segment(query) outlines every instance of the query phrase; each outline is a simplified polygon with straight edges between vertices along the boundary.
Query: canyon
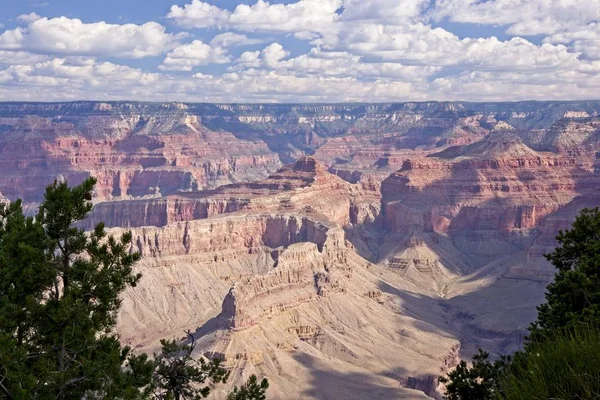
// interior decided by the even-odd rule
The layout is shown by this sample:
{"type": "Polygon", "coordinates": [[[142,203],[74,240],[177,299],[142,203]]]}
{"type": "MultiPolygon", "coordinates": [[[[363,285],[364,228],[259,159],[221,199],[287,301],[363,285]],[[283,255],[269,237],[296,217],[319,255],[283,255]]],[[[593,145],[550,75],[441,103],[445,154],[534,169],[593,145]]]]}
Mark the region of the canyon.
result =
{"type": "MultiPolygon", "coordinates": [[[[0,103],[0,201],[21,199],[32,214],[43,197],[44,187],[58,179],[75,185],[88,176],[97,177],[93,212],[81,227],[91,229],[102,220],[114,236],[132,231],[132,249],[143,256],[136,269],[144,276],[138,285],[125,293],[117,327],[123,341],[138,351],[154,351],[161,338],[182,338],[189,329],[197,339],[196,357],[219,357],[232,372],[231,384],[238,384],[252,374],[269,377],[271,399],[337,399],[442,398],[437,378],[482,347],[496,356],[518,350],[555,271],[543,256],[554,248],[558,229],[567,229],[581,209],[600,206],[600,101],[573,102],[338,104],[203,104],[126,102],[0,103]]],[[[226,387],[216,387],[213,398],[225,398],[226,387]]]]}

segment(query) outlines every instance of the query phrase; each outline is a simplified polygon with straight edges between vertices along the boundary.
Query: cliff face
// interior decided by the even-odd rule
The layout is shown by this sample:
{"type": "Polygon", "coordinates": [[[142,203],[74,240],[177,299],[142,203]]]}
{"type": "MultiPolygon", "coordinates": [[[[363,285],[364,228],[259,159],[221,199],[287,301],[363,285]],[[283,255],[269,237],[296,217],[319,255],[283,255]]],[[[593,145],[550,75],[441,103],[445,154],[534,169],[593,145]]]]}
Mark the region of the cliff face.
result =
{"type": "MultiPolygon", "coordinates": [[[[440,236],[450,239],[453,257],[464,261],[472,267],[450,262],[459,270],[470,271],[508,254],[516,255],[529,248],[544,229],[558,231],[548,227],[545,221],[581,196],[587,196],[599,186],[599,177],[575,155],[536,152],[524,144],[519,137],[511,133],[488,134],[482,141],[466,146],[452,147],[426,158],[418,158],[406,161],[400,169],[382,182],[383,228],[396,235],[421,236],[433,240],[440,236]]],[[[530,266],[523,265],[513,268],[513,275],[519,273],[528,276],[530,268],[539,269],[540,263],[532,262],[530,266]]],[[[553,276],[546,263],[545,277],[553,276]]]]}
{"type": "Polygon", "coordinates": [[[351,399],[376,393],[386,398],[440,398],[436,377],[481,346],[499,355],[517,349],[554,272],[542,256],[554,248],[557,229],[567,229],[581,208],[600,206],[599,116],[600,102],[442,103],[414,103],[363,105],[237,105],[79,102],[75,103],[0,103],[0,192],[12,200],[23,196],[27,212],[33,212],[47,184],[63,178],[74,184],[90,175],[98,178],[95,210],[81,226],[88,229],[103,220],[116,236],[131,228],[134,240],[131,250],[141,252],[141,284],[125,293],[118,328],[123,341],[151,352],[160,338],[179,337],[186,328],[196,332],[198,353],[222,357],[234,371],[233,384],[254,373],[270,377],[272,397],[351,399]]]}
{"type": "MultiPolygon", "coordinates": [[[[270,377],[272,397],[285,398],[301,390],[306,398],[318,398],[306,389],[318,363],[323,371],[359,373],[368,379],[355,387],[362,393],[369,393],[371,382],[375,382],[395,397],[427,398],[424,393],[437,397],[437,385],[426,383],[458,362],[458,341],[450,335],[439,336],[432,322],[419,322],[414,316],[418,306],[399,299],[393,290],[407,291],[410,286],[388,270],[371,264],[356,254],[339,225],[311,220],[311,215],[240,215],[236,213],[204,220],[176,223],[161,227],[133,228],[133,250],[142,252],[143,260],[139,268],[144,277],[138,286],[125,293],[118,329],[126,342],[144,347],[150,345],[158,338],[180,333],[185,327],[196,331],[199,353],[223,359],[226,367],[234,368],[234,381],[239,383],[247,374],[261,371],[270,377]],[[380,365],[402,365],[403,369],[381,377],[380,365]],[[394,281],[394,289],[381,279],[394,281]]],[[[330,393],[331,398],[339,398],[340,390],[330,393]]]]}
{"type": "Polygon", "coordinates": [[[75,184],[91,174],[98,179],[96,195],[97,199],[152,197],[213,187],[234,181],[260,179],[281,166],[279,158],[263,144],[240,140],[230,133],[212,132],[199,124],[197,117],[187,115],[146,116],[137,114],[103,116],[81,115],[55,117],[27,116],[15,118],[0,118],[0,125],[3,129],[0,135],[0,166],[6,173],[0,178],[0,186],[10,198],[22,197],[25,201],[37,202],[41,197],[43,188],[59,176],[75,184]]]}
{"type": "Polygon", "coordinates": [[[96,205],[93,214],[85,223],[85,228],[91,228],[97,221],[104,221],[107,226],[119,227],[162,226],[175,222],[209,218],[218,215],[240,211],[251,212],[271,212],[276,211],[314,214],[322,219],[333,221],[342,226],[370,223],[377,218],[380,208],[380,194],[377,186],[371,185],[367,182],[351,184],[326,171],[324,167],[311,157],[302,157],[295,163],[285,167],[261,181],[226,185],[210,191],[201,191],[155,199],[128,201],[107,202],[96,205]]]}
{"type": "Polygon", "coordinates": [[[485,230],[506,232],[537,227],[545,216],[571,201],[577,194],[591,190],[598,181],[593,174],[579,166],[575,158],[550,155],[536,156],[531,157],[473,160],[464,160],[449,162],[430,159],[412,160],[405,162],[402,169],[392,175],[383,182],[382,190],[386,211],[386,226],[392,231],[405,230],[410,224],[403,223],[401,219],[410,214],[408,210],[421,210],[418,220],[423,230],[445,233],[452,231],[474,231],[485,230]]]}
{"type": "Polygon", "coordinates": [[[596,149],[598,142],[597,131],[600,102],[451,103],[410,103],[367,105],[226,105],[167,103],[99,102],[71,103],[0,103],[0,167],[6,172],[0,179],[0,190],[11,199],[21,197],[30,202],[39,202],[45,186],[60,176],[75,183],[92,174],[99,179],[97,198],[101,200],[119,198],[158,197],[178,192],[217,187],[228,183],[261,179],[279,168],[282,161],[287,163],[308,152],[326,164],[352,173],[371,167],[392,172],[416,150],[424,152],[454,145],[463,145],[476,142],[491,131],[511,128],[535,149],[557,151],[583,150],[588,154],[596,149]]]}

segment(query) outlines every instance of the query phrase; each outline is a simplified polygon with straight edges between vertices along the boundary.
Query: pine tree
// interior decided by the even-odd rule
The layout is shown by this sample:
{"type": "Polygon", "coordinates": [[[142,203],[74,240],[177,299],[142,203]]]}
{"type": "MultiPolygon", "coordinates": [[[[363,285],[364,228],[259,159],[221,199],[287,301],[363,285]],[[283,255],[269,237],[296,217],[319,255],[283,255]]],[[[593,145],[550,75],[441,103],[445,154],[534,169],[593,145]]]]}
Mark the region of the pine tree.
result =
{"type": "Polygon", "coordinates": [[[252,375],[244,385],[243,385],[238,389],[236,386],[233,391],[228,395],[227,400],[266,400],[266,391],[269,386],[268,380],[264,378],[259,385],[256,375],[252,375]]]}
{"type": "Polygon", "coordinates": [[[30,353],[37,351],[34,340],[34,335],[45,294],[52,281],[51,271],[47,267],[48,257],[46,249],[46,239],[43,226],[32,218],[24,216],[21,202],[17,201],[9,205],[0,204],[0,397],[19,399],[27,399],[37,383],[36,371],[31,369],[30,353]]]}
{"type": "Polygon", "coordinates": [[[546,302],[538,307],[538,319],[530,327],[531,335],[530,342],[538,341],[553,331],[567,329],[582,325],[596,327],[600,327],[600,211],[596,209],[584,209],[576,219],[571,229],[564,232],[560,231],[557,237],[559,245],[554,251],[545,257],[558,269],[554,281],[548,285],[546,293],[546,302]]]}
{"type": "MultiPolygon", "coordinates": [[[[207,396],[210,390],[204,383],[226,382],[229,373],[220,366],[219,360],[206,361],[192,356],[195,346],[194,337],[189,334],[189,345],[163,339],[161,352],[151,361],[147,354],[133,355],[129,347],[122,347],[114,330],[122,291],[137,284],[141,276],[133,272],[133,266],[139,259],[139,253],[130,253],[131,233],[123,234],[120,239],[108,236],[101,222],[90,234],[77,227],[78,222],[86,218],[92,209],[91,198],[96,179],[90,178],[72,189],[65,183],[55,183],[47,188],[44,200],[35,218],[25,217],[20,200],[7,206],[0,203],[0,398],[19,400],[32,399],[86,400],[99,399],[197,399],[207,396]]],[[[259,387],[254,380],[235,392],[235,400],[263,400],[268,383],[265,378],[259,387]]]]}
{"type": "Polygon", "coordinates": [[[439,382],[446,383],[446,398],[452,400],[508,398],[512,399],[529,398],[528,394],[535,393],[545,398],[597,398],[600,394],[600,372],[598,356],[598,337],[597,332],[600,327],[600,210],[596,209],[583,209],[570,229],[557,235],[559,246],[545,257],[559,270],[553,282],[548,285],[546,293],[546,302],[538,307],[538,319],[529,327],[530,333],[524,350],[494,363],[488,361],[488,354],[482,351],[474,357],[474,363],[470,369],[464,361],[446,377],[441,377],[439,382]],[[520,392],[527,393],[521,397],[520,392]]]}
{"type": "Polygon", "coordinates": [[[140,275],[133,273],[133,265],[140,258],[138,253],[129,253],[131,234],[124,234],[119,240],[107,235],[101,223],[90,235],[77,227],[77,223],[85,218],[92,209],[91,198],[96,179],[90,178],[77,187],[69,188],[66,183],[55,183],[47,188],[44,199],[36,218],[24,218],[20,201],[2,209],[0,239],[0,340],[4,345],[0,351],[0,392],[6,398],[76,399],[89,398],[139,398],[140,388],[148,384],[152,371],[152,363],[144,356],[132,357],[129,348],[122,348],[114,329],[122,291],[138,282],[140,275]]]}
{"type": "Polygon", "coordinates": [[[210,392],[210,386],[203,386],[206,381],[210,379],[213,383],[226,382],[230,373],[220,367],[220,360],[215,359],[208,363],[202,358],[196,359],[192,356],[196,344],[194,336],[187,331],[188,343],[179,343],[174,340],[161,340],[161,352],[155,355],[155,370],[151,389],[156,399],[169,400],[199,399],[203,397],[207,397],[210,392]]]}
{"type": "Polygon", "coordinates": [[[449,373],[447,377],[440,377],[439,381],[446,385],[446,399],[451,400],[493,400],[499,398],[501,390],[500,385],[500,377],[501,373],[506,367],[510,359],[506,358],[493,362],[489,361],[489,353],[480,349],[478,353],[473,358],[473,364],[470,368],[463,359],[456,368],[449,373]]]}

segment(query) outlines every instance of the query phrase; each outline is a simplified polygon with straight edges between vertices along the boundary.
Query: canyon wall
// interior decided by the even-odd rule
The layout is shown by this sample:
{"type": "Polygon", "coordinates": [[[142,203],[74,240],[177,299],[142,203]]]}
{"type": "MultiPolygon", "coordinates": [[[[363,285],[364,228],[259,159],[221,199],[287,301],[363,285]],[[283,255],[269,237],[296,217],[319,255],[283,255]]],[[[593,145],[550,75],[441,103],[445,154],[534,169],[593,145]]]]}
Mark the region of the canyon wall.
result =
{"type": "MultiPolygon", "coordinates": [[[[270,378],[272,398],[335,399],[364,398],[367,394],[384,398],[440,398],[436,377],[483,347],[495,356],[518,349],[554,271],[542,255],[554,249],[557,230],[567,229],[581,209],[600,205],[600,101],[573,102],[340,104],[270,105],[107,102],[43,103],[0,103],[0,200],[23,198],[27,213],[34,213],[46,185],[65,178],[72,185],[91,175],[97,178],[93,213],[80,226],[88,230],[102,220],[115,236],[131,229],[134,239],[131,249],[143,255],[137,269],[144,275],[138,286],[125,292],[118,327],[122,340],[138,350],[153,351],[161,338],[180,338],[190,329],[198,340],[197,355],[219,356],[232,371],[232,383],[237,385],[253,373],[270,378]]],[[[216,398],[222,398],[225,389],[215,389],[216,398]]]]}

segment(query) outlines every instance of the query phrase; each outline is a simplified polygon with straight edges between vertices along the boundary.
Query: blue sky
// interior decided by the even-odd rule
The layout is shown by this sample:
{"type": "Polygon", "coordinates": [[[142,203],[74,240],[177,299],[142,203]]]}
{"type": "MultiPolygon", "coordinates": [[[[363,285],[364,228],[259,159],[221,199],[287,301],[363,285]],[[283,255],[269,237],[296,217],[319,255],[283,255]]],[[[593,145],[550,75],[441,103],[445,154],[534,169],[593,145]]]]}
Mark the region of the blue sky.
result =
{"type": "Polygon", "coordinates": [[[230,102],[332,102],[355,101],[580,99],[596,98],[600,86],[600,0],[298,0],[294,1],[166,0],[105,0],[101,2],[74,0],[0,0],[0,100],[45,100],[112,99],[230,102]]]}

